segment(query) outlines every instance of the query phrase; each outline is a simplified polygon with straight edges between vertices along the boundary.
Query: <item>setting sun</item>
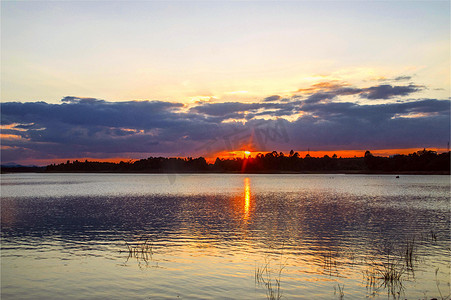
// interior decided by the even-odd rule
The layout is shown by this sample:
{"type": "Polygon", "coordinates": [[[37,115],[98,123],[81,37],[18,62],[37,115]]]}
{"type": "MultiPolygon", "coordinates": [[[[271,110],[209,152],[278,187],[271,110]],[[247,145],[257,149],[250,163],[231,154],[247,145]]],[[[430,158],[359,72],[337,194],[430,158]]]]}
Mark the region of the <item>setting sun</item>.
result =
{"type": "Polygon", "coordinates": [[[245,156],[248,157],[252,154],[251,153],[250,151],[244,151],[245,156]]]}

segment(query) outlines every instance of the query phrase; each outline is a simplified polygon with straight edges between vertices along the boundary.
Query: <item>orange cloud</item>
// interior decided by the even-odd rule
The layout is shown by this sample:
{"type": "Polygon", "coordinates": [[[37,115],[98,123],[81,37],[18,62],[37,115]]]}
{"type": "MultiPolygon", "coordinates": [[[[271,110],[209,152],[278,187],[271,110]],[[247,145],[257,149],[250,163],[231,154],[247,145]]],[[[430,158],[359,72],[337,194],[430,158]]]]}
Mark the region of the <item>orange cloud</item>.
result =
{"type": "Polygon", "coordinates": [[[312,85],[311,87],[297,90],[296,93],[304,92],[309,93],[311,93],[319,91],[329,91],[341,88],[349,85],[348,83],[337,81],[339,80],[334,80],[330,81],[320,82],[312,85]]]}
{"type": "Polygon", "coordinates": [[[15,123],[11,123],[13,124],[4,125],[0,125],[0,130],[12,130],[23,131],[27,131],[27,129],[22,128],[18,128],[15,126],[22,125],[30,125],[34,123],[28,124],[23,124],[15,123]]]}
{"type": "Polygon", "coordinates": [[[24,139],[24,138],[18,135],[12,134],[0,134],[0,139],[11,140],[17,140],[24,139]]]}

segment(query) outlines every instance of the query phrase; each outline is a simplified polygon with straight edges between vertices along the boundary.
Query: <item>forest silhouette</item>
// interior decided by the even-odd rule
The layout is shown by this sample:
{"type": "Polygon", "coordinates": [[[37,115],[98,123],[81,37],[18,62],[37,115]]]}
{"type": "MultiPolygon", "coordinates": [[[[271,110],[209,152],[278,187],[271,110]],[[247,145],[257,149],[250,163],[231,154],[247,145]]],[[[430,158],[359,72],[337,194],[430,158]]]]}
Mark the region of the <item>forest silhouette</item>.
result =
{"type": "Polygon", "coordinates": [[[259,153],[255,157],[241,158],[216,159],[214,163],[208,163],[204,157],[192,158],[177,158],[155,157],[133,161],[115,163],[111,162],[81,161],[77,160],[59,164],[52,164],[45,167],[45,172],[122,172],[145,173],[205,173],[209,172],[216,173],[331,173],[335,172],[354,173],[422,173],[450,174],[450,152],[439,154],[434,151],[424,149],[407,155],[395,155],[387,157],[374,156],[370,151],[366,151],[363,157],[343,158],[334,155],[330,157],[326,155],[320,158],[307,155],[303,158],[296,152],[292,150],[288,155],[275,151],[264,154],[259,153]]]}

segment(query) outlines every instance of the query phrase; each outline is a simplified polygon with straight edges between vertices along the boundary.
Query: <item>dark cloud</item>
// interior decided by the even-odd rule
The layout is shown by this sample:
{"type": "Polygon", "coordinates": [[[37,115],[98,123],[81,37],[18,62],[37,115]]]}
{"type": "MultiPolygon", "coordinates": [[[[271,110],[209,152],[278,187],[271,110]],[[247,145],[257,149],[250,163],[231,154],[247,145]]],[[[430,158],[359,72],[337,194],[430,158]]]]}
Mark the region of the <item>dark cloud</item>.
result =
{"type": "Polygon", "coordinates": [[[357,88],[342,87],[337,89],[336,89],[332,91],[333,94],[337,96],[344,95],[354,95],[362,93],[365,90],[357,88]]]}
{"type": "Polygon", "coordinates": [[[13,129],[2,130],[2,134],[11,134],[18,135],[22,139],[2,139],[2,146],[13,147],[23,147],[39,151],[43,157],[79,157],[88,156],[92,153],[114,153],[118,154],[126,152],[170,152],[165,146],[179,139],[189,139],[190,134],[204,133],[206,140],[210,137],[205,130],[205,124],[209,124],[202,115],[195,115],[177,112],[184,104],[155,101],[148,101],[108,102],[100,100],[91,99],[87,101],[66,101],[61,104],[48,104],[44,102],[28,103],[9,102],[1,104],[2,124],[20,124],[14,128],[32,126],[27,131],[13,129]]]}
{"type": "Polygon", "coordinates": [[[426,87],[412,84],[405,86],[399,86],[387,84],[379,85],[366,88],[360,88],[350,87],[346,84],[333,82],[331,83],[324,82],[313,85],[310,88],[297,90],[297,91],[305,92],[309,95],[305,101],[305,103],[315,103],[333,99],[338,96],[342,96],[357,95],[361,98],[372,100],[386,100],[394,97],[407,96],[413,93],[423,90],[426,87]]]}
{"type": "Polygon", "coordinates": [[[325,93],[321,92],[318,92],[311,95],[305,100],[304,99],[304,103],[315,103],[320,102],[324,100],[329,100],[334,98],[337,96],[332,92],[325,93]]]}
{"type": "Polygon", "coordinates": [[[415,92],[419,91],[423,89],[423,87],[415,85],[401,86],[394,86],[386,84],[387,85],[381,85],[363,89],[360,95],[363,98],[374,100],[377,99],[389,99],[395,96],[406,96],[415,92]]]}
{"type": "Polygon", "coordinates": [[[213,116],[218,117],[218,119],[224,120],[232,118],[241,118],[248,114],[255,115],[268,115],[272,116],[291,115],[296,112],[300,112],[301,101],[292,101],[288,103],[270,103],[266,102],[248,103],[235,102],[219,103],[203,103],[190,109],[190,112],[204,114],[208,116],[213,116]]]}
{"type": "Polygon", "coordinates": [[[296,134],[300,141],[304,140],[310,148],[331,149],[364,149],[434,147],[445,147],[450,133],[449,125],[450,119],[450,101],[444,100],[427,99],[413,102],[377,105],[360,105],[353,103],[337,103],[315,104],[302,107],[307,113],[307,117],[298,119],[290,127],[290,135],[296,134]]]}
{"type": "Polygon", "coordinates": [[[255,128],[263,126],[268,134],[260,138],[257,150],[310,149],[362,149],[428,147],[445,147],[450,135],[450,100],[424,99],[408,102],[367,105],[345,102],[332,102],[339,95],[358,93],[356,88],[342,87],[322,94],[314,93],[304,100],[293,97],[287,102],[267,102],[243,103],[239,102],[221,103],[199,103],[185,112],[183,104],[158,101],[143,101],[111,102],[90,98],[66,97],[61,104],[51,104],[43,102],[25,103],[13,102],[1,103],[2,134],[7,135],[2,140],[2,162],[30,159],[81,157],[118,157],[132,153],[139,158],[148,156],[154,153],[205,155],[210,143],[215,142],[216,150],[230,150],[225,137],[235,134],[255,140],[255,128]],[[278,128],[279,132],[286,132],[289,139],[276,139],[277,135],[269,134],[272,128],[278,128]],[[247,119],[246,123],[231,121],[229,119],[247,119]],[[268,116],[282,118],[278,120],[263,120],[268,116]]]}
{"type": "Polygon", "coordinates": [[[202,103],[190,109],[191,112],[200,113],[213,116],[229,116],[238,112],[243,112],[251,110],[259,109],[264,105],[259,103],[252,103],[230,102],[225,103],[202,103]]]}
{"type": "Polygon", "coordinates": [[[397,77],[396,77],[392,80],[397,81],[407,81],[412,79],[412,76],[399,76],[397,77]]]}
{"type": "Polygon", "coordinates": [[[278,95],[273,95],[268,97],[267,97],[264,99],[262,100],[265,102],[272,102],[280,100],[282,97],[278,95]]]}
{"type": "MultiPolygon", "coordinates": [[[[293,99],[297,99],[295,98],[296,96],[291,97],[293,98],[282,98],[278,101],[283,102],[289,102],[293,100],[293,99]]],[[[299,98],[301,97],[296,97],[299,98]]]]}
{"type": "Polygon", "coordinates": [[[382,77],[375,80],[382,82],[391,82],[408,81],[412,79],[414,77],[412,76],[406,75],[403,75],[399,76],[391,78],[382,77]]]}
{"type": "Polygon", "coordinates": [[[85,98],[70,96],[66,96],[61,100],[62,102],[71,103],[105,103],[105,101],[103,100],[98,99],[94,98],[85,98]]]}

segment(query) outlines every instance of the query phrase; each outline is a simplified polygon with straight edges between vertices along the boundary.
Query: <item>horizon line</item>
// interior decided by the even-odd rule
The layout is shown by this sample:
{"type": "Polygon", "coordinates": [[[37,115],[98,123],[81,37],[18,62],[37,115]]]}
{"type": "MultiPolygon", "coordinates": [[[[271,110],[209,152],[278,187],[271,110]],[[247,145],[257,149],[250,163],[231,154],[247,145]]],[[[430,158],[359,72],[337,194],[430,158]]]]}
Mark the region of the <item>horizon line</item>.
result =
{"type": "MultiPolygon", "coordinates": [[[[107,157],[99,158],[86,156],[84,157],[78,157],[42,159],[34,159],[22,161],[1,162],[1,166],[10,165],[32,166],[41,167],[49,166],[53,164],[57,165],[68,161],[91,162],[116,163],[125,162],[133,162],[150,158],[164,158],[169,159],[173,158],[180,159],[186,159],[191,158],[195,159],[203,157],[209,164],[214,163],[217,158],[224,159],[243,159],[246,151],[251,153],[245,158],[255,158],[259,154],[265,154],[274,152],[282,153],[286,156],[289,156],[290,151],[260,151],[237,150],[233,151],[224,151],[218,152],[214,155],[178,155],[174,156],[170,155],[163,155],[160,153],[151,154],[145,157],[136,158],[130,157],[107,157]]],[[[390,157],[396,155],[406,155],[415,153],[424,150],[435,151],[437,154],[448,153],[450,149],[433,147],[420,147],[416,148],[388,149],[342,150],[302,150],[296,151],[293,149],[294,153],[298,153],[300,158],[304,158],[307,154],[313,158],[322,158],[326,156],[332,157],[335,153],[338,158],[363,158],[366,151],[370,151],[374,156],[383,157],[390,157]]]]}

